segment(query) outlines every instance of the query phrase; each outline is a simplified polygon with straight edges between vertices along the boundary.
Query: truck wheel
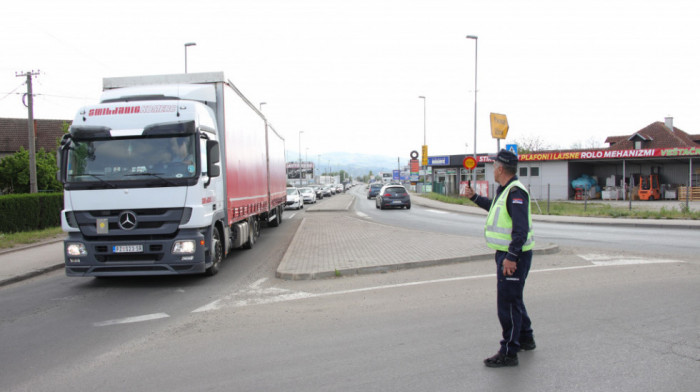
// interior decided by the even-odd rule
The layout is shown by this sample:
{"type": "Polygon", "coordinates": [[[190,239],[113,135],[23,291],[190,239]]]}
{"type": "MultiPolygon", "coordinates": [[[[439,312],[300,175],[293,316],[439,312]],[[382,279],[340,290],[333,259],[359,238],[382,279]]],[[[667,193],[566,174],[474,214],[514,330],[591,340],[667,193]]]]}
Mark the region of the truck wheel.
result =
{"type": "Polygon", "coordinates": [[[220,234],[218,228],[213,228],[212,232],[212,236],[210,240],[210,256],[212,261],[212,265],[206,269],[205,273],[207,276],[211,276],[215,275],[219,272],[219,268],[221,263],[223,259],[223,245],[220,239],[220,234]]]}
{"type": "Polygon", "coordinates": [[[280,225],[281,223],[281,213],[280,208],[276,207],[275,210],[275,217],[272,221],[268,221],[269,226],[274,227],[276,227],[280,225]]]}
{"type": "Polygon", "coordinates": [[[249,233],[248,240],[243,246],[244,249],[252,249],[259,235],[259,222],[257,217],[253,217],[249,222],[249,233]]]}

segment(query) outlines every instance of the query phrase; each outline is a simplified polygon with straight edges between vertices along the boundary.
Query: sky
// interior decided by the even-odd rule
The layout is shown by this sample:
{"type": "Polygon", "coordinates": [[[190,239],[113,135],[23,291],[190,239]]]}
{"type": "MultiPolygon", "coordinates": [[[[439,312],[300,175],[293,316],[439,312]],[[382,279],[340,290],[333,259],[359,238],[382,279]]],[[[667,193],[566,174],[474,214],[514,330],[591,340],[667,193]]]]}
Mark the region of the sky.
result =
{"type": "Polygon", "coordinates": [[[22,102],[25,78],[17,76],[18,72],[40,71],[33,81],[35,119],[72,119],[80,106],[98,102],[103,77],[182,73],[185,66],[185,42],[197,43],[187,49],[188,72],[222,71],[253,103],[267,102],[261,109],[285,140],[288,150],[305,154],[311,160],[332,160],[332,152],[350,152],[406,158],[427,140],[429,155],[473,154],[475,132],[477,153],[496,153],[496,140],[491,137],[489,113],[506,114],[510,128],[505,144],[538,140],[548,148],[605,147],[606,136],[629,135],[667,116],[674,116],[674,125],[690,134],[700,134],[700,2],[673,0],[653,1],[477,0],[253,0],[77,1],[28,0],[3,3],[0,24],[0,117],[27,118],[27,110],[22,102]]]}

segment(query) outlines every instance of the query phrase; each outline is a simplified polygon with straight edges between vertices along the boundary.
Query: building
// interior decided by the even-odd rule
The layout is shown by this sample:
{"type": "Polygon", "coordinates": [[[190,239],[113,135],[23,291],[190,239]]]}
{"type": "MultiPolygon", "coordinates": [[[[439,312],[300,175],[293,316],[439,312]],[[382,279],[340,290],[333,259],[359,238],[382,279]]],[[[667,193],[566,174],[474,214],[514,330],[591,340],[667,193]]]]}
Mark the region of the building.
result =
{"type": "MultiPolygon", "coordinates": [[[[563,150],[541,151],[519,155],[519,179],[529,187],[532,198],[541,199],[564,200],[577,198],[577,194],[571,183],[585,175],[596,179],[598,187],[587,196],[613,199],[625,199],[630,183],[630,179],[640,175],[657,174],[663,190],[667,190],[668,198],[677,197],[679,187],[700,186],[700,167],[697,163],[700,156],[700,135],[689,134],[673,126],[673,119],[669,117],[663,122],[655,122],[640,130],[629,135],[607,137],[608,148],[595,150],[563,150]]],[[[433,175],[436,182],[442,185],[446,193],[458,194],[461,185],[472,178],[471,172],[461,167],[463,159],[470,155],[452,155],[441,157],[431,157],[433,175]]],[[[476,176],[477,183],[472,186],[485,196],[492,196],[496,188],[493,180],[492,159],[486,155],[479,155],[476,176]]]]}
{"type": "MultiPolygon", "coordinates": [[[[7,118],[0,118],[0,159],[6,156],[14,154],[23,146],[25,150],[29,150],[27,119],[7,118]]],[[[46,151],[55,152],[59,142],[64,133],[64,124],[70,124],[72,120],[50,120],[34,119],[35,137],[36,152],[43,148],[46,151]]]]}

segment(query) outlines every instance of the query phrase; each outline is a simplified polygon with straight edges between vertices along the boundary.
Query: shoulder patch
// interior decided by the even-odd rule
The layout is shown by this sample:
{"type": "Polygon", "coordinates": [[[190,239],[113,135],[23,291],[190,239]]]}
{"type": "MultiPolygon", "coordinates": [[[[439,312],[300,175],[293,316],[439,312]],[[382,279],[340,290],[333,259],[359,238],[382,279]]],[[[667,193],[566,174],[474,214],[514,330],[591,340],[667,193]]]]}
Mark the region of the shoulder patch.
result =
{"type": "Polygon", "coordinates": [[[523,204],[524,202],[522,198],[513,198],[512,201],[513,204],[523,204]]]}

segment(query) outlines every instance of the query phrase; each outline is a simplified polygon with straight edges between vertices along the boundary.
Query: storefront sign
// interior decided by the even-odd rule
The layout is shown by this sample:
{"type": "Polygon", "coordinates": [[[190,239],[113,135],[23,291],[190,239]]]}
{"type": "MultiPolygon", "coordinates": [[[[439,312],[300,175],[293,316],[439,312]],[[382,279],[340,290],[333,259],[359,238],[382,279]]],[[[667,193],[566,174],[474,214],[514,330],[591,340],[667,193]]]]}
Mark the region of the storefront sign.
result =
{"type": "Polygon", "coordinates": [[[450,163],[450,157],[448,156],[438,156],[434,157],[428,157],[428,165],[431,166],[448,166],[450,163]]]}
{"type": "Polygon", "coordinates": [[[583,151],[561,152],[550,152],[523,154],[519,154],[519,161],[542,161],[565,160],[605,159],[641,158],[662,157],[700,156],[700,148],[696,147],[690,147],[688,148],[643,149],[633,150],[599,150],[583,151]]]}

